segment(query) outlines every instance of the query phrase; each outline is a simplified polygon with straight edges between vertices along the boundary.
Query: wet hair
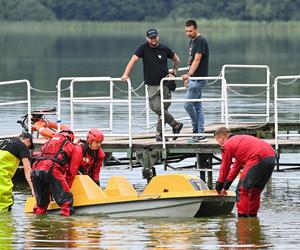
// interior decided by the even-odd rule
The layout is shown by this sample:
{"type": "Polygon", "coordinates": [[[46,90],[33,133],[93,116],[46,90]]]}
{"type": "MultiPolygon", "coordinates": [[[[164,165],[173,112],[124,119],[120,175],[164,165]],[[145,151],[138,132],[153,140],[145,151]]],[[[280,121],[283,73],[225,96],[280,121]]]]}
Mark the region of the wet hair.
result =
{"type": "Polygon", "coordinates": [[[196,30],[198,27],[198,26],[195,20],[191,19],[189,20],[187,20],[185,24],[186,27],[193,26],[196,30]]]}
{"type": "Polygon", "coordinates": [[[229,135],[231,133],[229,129],[225,127],[221,127],[219,128],[214,132],[214,136],[224,135],[225,136],[229,135]]]}

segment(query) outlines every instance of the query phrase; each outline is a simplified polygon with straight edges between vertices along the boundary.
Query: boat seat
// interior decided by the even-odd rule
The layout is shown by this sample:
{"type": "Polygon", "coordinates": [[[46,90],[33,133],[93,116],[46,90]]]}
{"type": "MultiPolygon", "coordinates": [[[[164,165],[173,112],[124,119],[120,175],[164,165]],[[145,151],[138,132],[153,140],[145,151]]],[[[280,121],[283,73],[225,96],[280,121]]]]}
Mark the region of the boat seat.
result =
{"type": "Polygon", "coordinates": [[[146,195],[158,193],[171,192],[188,192],[200,190],[206,190],[208,189],[205,183],[197,177],[192,175],[184,174],[168,174],[166,175],[156,176],[152,178],[150,182],[146,187],[142,193],[142,195],[146,195]]]}
{"type": "Polygon", "coordinates": [[[123,196],[137,195],[137,193],[135,189],[133,187],[128,181],[125,177],[121,176],[111,176],[107,184],[107,186],[104,192],[108,197],[123,196]]]}
{"type": "Polygon", "coordinates": [[[73,192],[74,200],[74,205],[78,204],[79,203],[87,203],[100,199],[108,197],[106,195],[101,188],[97,185],[95,183],[88,175],[76,175],[73,182],[71,189],[72,194],[73,192]]]}
{"type": "MultiPolygon", "coordinates": [[[[87,175],[76,175],[73,182],[72,186],[70,190],[72,192],[74,200],[74,206],[80,206],[84,205],[93,204],[99,201],[99,200],[107,198],[107,196],[99,186],[87,175]]],[[[28,213],[32,212],[34,207],[36,203],[36,201],[35,197],[29,197],[26,201],[25,208],[25,212],[28,213]]],[[[51,201],[49,205],[48,210],[54,209],[58,209],[59,207],[56,203],[55,201],[51,201]]]]}

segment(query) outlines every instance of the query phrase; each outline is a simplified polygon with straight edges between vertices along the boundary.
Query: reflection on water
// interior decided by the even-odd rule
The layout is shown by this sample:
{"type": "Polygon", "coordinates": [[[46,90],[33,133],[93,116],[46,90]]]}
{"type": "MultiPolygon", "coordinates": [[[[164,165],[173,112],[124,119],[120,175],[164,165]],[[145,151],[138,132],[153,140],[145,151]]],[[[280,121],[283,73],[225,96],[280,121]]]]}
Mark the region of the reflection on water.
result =
{"type": "Polygon", "coordinates": [[[15,231],[15,227],[13,222],[13,218],[12,218],[10,213],[6,212],[0,212],[0,249],[12,249],[14,239],[13,238],[14,233],[15,231]]]}
{"type": "MultiPolygon", "coordinates": [[[[64,248],[103,249],[146,249],[249,249],[248,245],[260,247],[273,245],[272,249],[300,249],[299,230],[300,201],[299,180],[294,173],[275,173],[274,178],[262,194],[262,203],[258,219],[236,218],[234,212],[231,216],[223,217],[183,219],[116,219],[92,216],[76,216],[69,218],[52,215],[38,217],[31,215],[24,215],[23,210],[25,200],[29,190],[17,185],[14,192],[15,202],[12,213],[0,213],[0,249],[60,249],[64,248]]],[[[36,89],[54,90],[58,78],[64,76],[108,76],[119,77],[138,43],[144,41],[144,29],[135,30],[131,27],[122,35],[95,31],[90,29],[80,33],[75,32],[71,34],[62,32],[58,32],[46,33],[41,30],[32,34],[24,32],[4,32],[0,37],[1,65],[0,69],[1,81],[24,78],[29,79],[36,89]]],[[[261,32],[254,30],[237,32],[230,30],[208,30],[200,24],[201,30],[209,40],[211,51],[210,75],[218,75],[223,64],[268,64],[274,76],[280,75],[299,74],[299,62],[300,38],[299,33],[284,31],[261,32]]],[[[15,122],[28,112],[23,104],[15,106],[1,107],[0,128],[1,133],[19,131],[20,127],[15,122]]],[[[182,27],[161,32],[161,39],[178,53],[184,65],[186,61],[188,41],[182,27]]],[[[257,105],[264,97],[256,96],[261,90],[250,91],[237,89],[240,94],[252,94],[241,106],[240,100],[234,100],[230,108],[238,112],[255,112],[261,110],[261,106],[257,105]]],[[[78,123],[86,122],[91,126],[99,125],[107,111],[103,112],[103,106],[85,105],[85,108],[75,106],[77,114],[84,114],[78,123]]],[[[42,94],[33,91],[33,109],[56,107],[56,96],[52,93],[42,94]]],[[[217,121],[220,116],[219,104],[209,103],[204,105],[206,122],[217,121]]],[[[258,72],[240,74],[233,78],[234,83],[254,83],[258,72]]],[[[118,105],[114,110],[120,124],[113,124],[124,130],[126,118],[126,110],[118,105]]],[[[144,111],[144,99],[138,99],[133,111],[137,124],[145,124],[138,115],[144,111]]],[[[220,91],[220,82],[215,85],[207,85],[203,91],[204,97],[217,96],[220,91]]],[[[285,118],[299,118],[299,104],[292,107],[281,105],[286,109],[285,118]]],[[[141,63],[133,71],[133,84],[135,88],[142,82],[141,63]]],[[[171,112],[181,117],[187,116],[180,102],[171,106],[171,112]]],[[[300,88],[299,84],[283,88],[283,93],[298,94],[300,88]]],[[[19,97],[25,90],[17,88],[12,90],[9,96],[19,97]]],[[[101,172],[101,184],[105,184],[111,173],[101,172]]],[[[141,176],[140,172],[136,175],[126,171],[125,177],[141,176]]],[[[94,89],[84,89],[84,94],[93,93],[94,89]]],[[[64,112],[64,121],[69,121],[69,116],[64,112]]],[[[138,94],[144,95],[142,87],[138,94]]],[[[63,107],[69,107],[68,103],[63,103],[63,107]]],[[[7,97],[1,96],[1,102],[7,97]]],[[[120,176],[120,172],[114,174],[120,176]]]]}
{"type": "Polygon", "coordinates": [[[178,220],[174,219],[149,219],[139,220],[131,218],[127,219],[113,219],[101,217],[81,216],[75,216],[71,218],[62,218],[58,216],[47,215],[42,217],[33,218],[33,216],[26,217],[30,222],[26,225],[24,239],[24,249],[53,248],[95,248],[100,247],[105,249],[110,248],[152,248],[158,249],[162,248],[167,249],[183,249],[193,247],[198,247],[206,249],[220,247],[224,248],[237,247],[244,249],[249,246],[262,247],[271,245],[264,237],[260,223],[259,218],[246,218],[238,219],[234,217],[226,217],[206,219],[182,219],[178,220]]]}
{"type": "MultiPolygon", "coordinates": [[[[42,25],[36,25],[32,33],[25,23],[23,30],[21,24],[18,29],[10,29],[8,23],[5,30],[0,29],[0,81],[19,79],[29,79],[34,88],[54,91],[58,78],[65,76],[105,76],[120,77],[128,61],[138,44],[144,42],[144,33],[150,24],[138,24],[130,23],[109,29],[105,24],[85,25],[73,26],[66,23],[59,28],[56,23],[52,25],[47,23],[48,30],[42,25]]],[[[218,76],[224,64],[260,64],[269,65],[273,76],[299,74],[299,63],[298,52],[300,48],[300,33],[274,25],[265,29],[257,28],[242,29],[237,32],[233,29],[222,30],[218,28],[205,27],[200,20],[199,24],[201,32],[206,36],[209,42],[211,52],[209,76],[218,76]]],[[[264,105],[265,95],[260,96],[261,88],[232,88],[242,96],[236,96],[229,90],[229,112],[246,113],[262,113],[265,109],[264,105]],[[246,99],[244,95],[251,95],[246,99]]],[[[187,51],[188,40],[184,32],[184,27],[174,23],[168,25],[156,24],[161,33],[161,42],[171,47],[181,58],[182,66],[186,65],[188,55],[187,51]]],[[[103,116],[107,117],[107,105],[86,105],[75,104],[75,123],[81,128],[85,128],[86,122],[95,126],[107,127],[107,123],[102,125],[103,116]]],[[[15,123],[23,115],[27,113],[24,105],[15,106],[0,106],[0,127],[1,133],[12,133],[21,128],[15,123]]],[[[260,80],[265,78],[265,73],[261,70],[253,69],[249,70],[230,71],[227,75],[229,83],[264,83],[260,80]]],[[[34,109],[49,108],[57,105],[55,94],[37,92],[32,90],[33,98],[32,104],[34,109]]],[[[209,102],[204,104],[206,122],[220,121],[220,103],[209,102]]],[[[284,119],[299,119],[299,106],[280,105],[282,115],[284,119]]],[[[143,80],[142,64],[140,61],[131,74],[133,88],[137,88],[143,80]]],[[[134,108],[133,120],[145,127],[145,119],[140,119],[139,114],[144,113],[145,101],[141,99],[134,108]]],[[[211,86],[207,85],[203,91],[203,98],[212,98],[211,94],[220,97],[220,83],[211,86]]],[[[114,124],[117,128],[124,127],[122,123],[126,122],[126,112],[121,105],[114,105],[115,116],[120,117],[121,124],[114,124]]],[[[287,87],[283,84],[281,93],[292,95],[300,92],[300,84],[292,84],[287,87]]],[[[187,116],[182,103],[171,105],[171,114],[178,114],[178,118],[187,116]]],[[[1,98],[4,92],[10,93],[10,98],[21,95],[26,92],[20,88],[10,90],[5,86],[5,91],[0,86],[1,98]]],[[[85,86],[78,90],[85,96],[102,91],[94,86],[85,86]]],[[[63,122],[70,123],[69,114],[63,112],[63,122]]],[[[142,87],[137,91],[139,95],[144,96],[144,91],[142,87]]],[[[274,91],[271,87],[271,97],[274,91]]],[[[152,121],[157,120],[154,115],[152,121]]],[[[137,125],[135,132],[140,128],[137,125]]],[[[117,91],[117,95],[123,94],[117,91]]]]}
{"type": "MultiPolygon", "coordinates": [[[[282,249],[300,249],[299,233],[300,223],[299,219],[300,209],[299,178],[293,173],[274,173],[274,177],[262,195],[261,209],[259,211],[259,218],[237,218],[235,209],[231,215],[215,217],[182,219],[170,218],[149,219],[123,218],[113,218],[88,215],[84,216],[62,217],[58,215],[50,214],[38,217],[32,214],[23,214],[24,201],[29,192],[28,188],[18,184],[14,193],[15,203],[12,212],[0,214],[0,249],[59,249],[66,248],[73,249],[77,248],[86,249],[203,249],[251,249],[255,248],[282,249]]],[[[112,175],[117,175],[116,171],[104,170],[102,174],[102,186],[106,185],[108,178],[112,175]]],[[[117,173],[130,178],[135,175],[135,183],[142,181],[136,177],[140,169],[136,169],[131,172],[125,171],[117,173]]],[[[232,189],[238,184],[234,181],[232,189]]]]}
{"type": "Polygon", "coordinates": [[[260,245],[264,240],[263,236],[261,232],[260,222],[258,218],[238,218],[236,226],[236,234],[237,240],[241,245],[245,244],[249,244],[260,245]]]}
{"type": "Polygon", "coordinates": [[[62,220],[60,217],[44,216],[34,218],[30,218],[32,219],[28,225],[26,225],[25,235],[24,246],[27,249],[50,247],[53,248],[76,248],[81,247],[88,248],[94,246],[99,246],[101,238],[101,230],[99,225],[91,218],[78,217],[74,219],[72,218],[66,218],[62,220]]]}

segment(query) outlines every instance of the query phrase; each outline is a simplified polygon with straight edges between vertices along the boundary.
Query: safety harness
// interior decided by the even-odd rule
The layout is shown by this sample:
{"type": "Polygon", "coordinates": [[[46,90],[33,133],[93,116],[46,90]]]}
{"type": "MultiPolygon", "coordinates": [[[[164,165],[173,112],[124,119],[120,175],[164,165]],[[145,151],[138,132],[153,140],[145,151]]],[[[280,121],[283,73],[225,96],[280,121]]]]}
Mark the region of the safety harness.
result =
{"type": "Polygon", "coordinates": [[[37,163],[43,160],[51,160],[52,162],[51,168],[50,168],[49,172],[53,172],[54,164],[57,163],[62,167],[68,162],[69,158],[67,154],[65,153],[63,149],[65,145],[69,140],[68,138],[62,135],[56,135],[50,139],[47,144],[42,150],[42,152],[40,156],[36,158],[37,163]]]}
{"type": "Polygon", "coordinates": [[[91,164],[82,164],[79,169],[79,171],[83,174],[87,175],[91,175],[91,171],[94,166],[95,168],[98,163],[99,159],[98,150],[89,150],[88,144],[87,141],[83,140],[79,140],[79,142],[82,148],[82,151],[83,159],[87,158],[88,151],[91,152],[92,155],[88,154],[91,156],[92,160],[91,164]],[[88,166],[88,169],[85,168],[85,166],[88,166]]]}

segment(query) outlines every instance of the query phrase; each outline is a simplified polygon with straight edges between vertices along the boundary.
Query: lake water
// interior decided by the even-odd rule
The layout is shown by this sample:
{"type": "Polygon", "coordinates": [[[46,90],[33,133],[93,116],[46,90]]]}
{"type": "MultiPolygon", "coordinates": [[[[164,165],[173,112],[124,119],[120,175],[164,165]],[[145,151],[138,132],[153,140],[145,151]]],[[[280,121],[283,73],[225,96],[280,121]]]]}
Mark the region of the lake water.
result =
{"type": "MultiPolygon", "coordinates": [[[[258,218],[244,218],[238,219],[235,214],[235,207],[231,215],[205,218],[178,219],[174,218],[145,219],[125,218],[118,219],[114,218],[91,216],[75,216],[68,218],[50,214],[45,216],[37,217],[31,214],[24,214],[23,210],[25,198],[30,191],[21,184],[17,185],[15,193],[15,205],[11,214],[0,214],[0,245],[7,249],[59,249],[63,248],[102,249],[251,249],[255,248],[262,249],[299,249],[300,241],[298,232],[300,227],[299,215],[300,211],[299,177],[292,172],[282,173],[274,172],[272,181],[267,186],[262,195],[261,206],[258,218]]],[[[101,186],[105,187],[109,176],[124,175],[133,183],[140,187],[146,184],[141,178],[141,169],[136,169],[131,172],[119,170],[103,170],[101,174],[101,186]]],[[[231,189],[235,188],[237,182],[235,181],[231,189]]],[[[162,175],[162,171],[158,169],[158,173],[162,175]]],[[[213,177],[216,178],[216,172],[213,177]]]]}
{"type": "MultiPolygon", "coordinates": [[[[59,249],[63,248],[130,249],[249,249],[246,245],[252,244],[273,249],[300,249],[299,231],[300,227],[299,182],[298,172],[287,172],[274,174],[274,178],[263,193],[259,219],[237,219],[234,210],[232,215],[223,217],[184,219],[114,219],[92,216],[75,216],[68,218],[52,215],[37,217],[23,214],[24,201],[29,193],[24,185],[17,183],[14,192],[15,204],[11,213],[0,213],[0,249],[59,249]]],[[[161,41],[173,48],[180,57],[184,67],[187,60],[188,40],[185,36],[182,24],[86,24],[78,23],[12,24],[2,23],[0,29],[0,81],[19,79],[29,79],[34,88],[47,91],[54,91],[59,77],[68,76],[105,76],[120,77],[135,48],[144,41],[146,29],[154,26],[159,29],[161,41]]],[[[269,65],[272,75],[271,84],[276,76],[300,74],[299,60],[300,42],[299,28],[279,27],[265,24],[248,27],[240,27],[204,26],[200,21],[199,25],[202,33],[208,39],[210,47],[210,76],[218,76],[223,64],[260,64],[269,65]]],[[[108,106],[97,105],[76,105],[76,127],[107,126],[108,106]]],[[[265,96],[255,96],[262,90],[256,89],[236,89],[241,95],[248,95],[246,99],[232,95],[232,110],[239,112],[261,112],[265,96]]],[[[0,106],[0,127],[1,135],[21,131],[16,121],[27,112],[24,104],[15,106],[0,106]]],[[[134,184],[145,185],[140,169],[122,171],[104,170],[101,175],[101,184],[104,188],[108,178],[113,175],[124,175],[134,184]]],[[[56,106],[56,93],[43,93],[33,90],[32,104],[34,109],[47,108],[56,106]]],[[[134,131],[143,131],[145,127],[145,100],[136,96],[133,111],[135,119],[134,131]]],[[[263,77],[260,71],[237,71],[229,79],[235,83],[255,83],[263,77]]],[[[1,101],[23,98],[25,87],[0,87],[1,101]]],[[[85,96],[106,93],[108,88],[92,84],[77,88],[76,94],[85,96]]],[[[124,106],[116,106],[114,115],[116,131],[123,131],[126,126],[126,110],[124,106]]],[[[220,121],[219,104],[206,103],[205,108],[206,123],[220,121]]],[[[299,120],[299,102],[289,107],[285,105],[283,109],[283,119],[299,120]]],[[[300,92],[300,84],[281,85],[282,96],[297,96],[300,92]]],[[[133,87],[137,88],[142,81],[142,66],[139,62],[132,74],[133,87]]],[[[205,86],[204,97],[218,96],[220,92],[220,83],[205,86]]],[[[172,104],[172,111],[176,117],[186,116],[181,104],[172,104]]],[[[63,122],[69,123],[69,103],[63,103],[63,122]]],[[[137,92],[140,96],[144,96],[144,89],[140,88],[137,92]]],[[[116,86],[124,90],[124,86],[120,83],[116,86]]],[[[120,92],[116,94],[121,98],[124,94],[120,92]]],[[[189,122],[185,121],[185,126],[189,127],[189,122]]],[[[217,174],[217,169],[214,173],[214,179],[217,174]]],[[[176,93],[175,97],[182,96],[176,93]]]]}
{"type": "MultiPolygon", "coordinates": [[[[159,30],[161,42],[171,47],[181,57],[181,66],[186,66],[187,60],[187,50],[189,41],[185,35],[183,24],[178,23],[160,24],[151,23],[147,24],[137,23],[121,24],[74,23],[47,23],[43,24],[33,23],[15,24],[3,23],[0,29],[0,66],[0,81],[20,79],[28,79],[34,88],[46,91],[55,91],[57,82],[60,77],[106,76],[121,77],[125,67],[137,46],[145,41],[145,32],[147,28],[155,26],[159,30]]],[[[272,75],[270,80],[272,85],[275,77],[279,75],[293,75],[300,74],[298,52],[300,48],[300,35],[299,28],[295,25],[290,26],[259,24],[247,26],[243,25],[225,26],[199,22],[200,32],[208,39],[210,50],[210,59],[209,76],[218,76],[224,64],[250,64],[269,65],[272,75]]],[[[229,113],[245,113],[245,109],[250,113],[263,113],[266,97],[262,88],[234,88],[229,91],[229,113]]],[[[76,128],[83,128],[88,126],[107,127],[108,105],[100,104],[76,104],[74,108],[76,128]]],[[[1,132],[11,133],[21,128],[14,122],[27,112],[25,105],[1,106],[0,128],[1,132]]],[[[265,71],[255,69],[249,70],[229,70],[226,78],[229,83],[265,83],[265,71]]],[[[144,96],[144,87],[137,90],[137,95],[133,94],[134,102],[133,111],[135,131],[140,131],[140,126],[145,127],[145,100],[138,96],[144,96]]],[[[32,89],[32,110],[57,106],[56,93],[42,93],[32,89]]],[[[108,92],[108,84],[93,84],[89,83],[75,88],[75,96],[83,96],[100,95],[108,92]]],[[[1,100],[19,99],[25,96],[25,88],[18,86],[14,87],[0,86],[1,100]]],[[[206,123],[220,121],[220,103],[211,103],[204,103],[206,123]]],[[[299,120],[299,102],[292,105],[281,105],[281,118],[299,120]]],[[[114,104],[115,129],[123,129],[127,114],[124,106],[114,104]]],[[[295,97],[300,93],[300,80],[293,84],[280,86],[280,95],[295,97]]],[[[206,86],[203,92],[203,97],[220,97],[221,89],[221,82],[206,86]]],[[[140,61],[133,70],[131,77],[134,90],[142,83],[142,64],[140,61]]],[[[178,118],[186,116],[182,103],[171,105],[171,111],[178,118]]],[[[69,105],[66,101],[63,105],[62,122],[70,124],[69,105]]],[[[127,95],[117,89],[127,90],[123,83],[117,83],[113,93],[117,97],[126,97],[127,95]]],[[[272,98],[275,89],[271,88],[270,93],[272,98]]],[[[174,96],[183,97],[184,93],[182,92],[174,96]]],[[[67,97],[70,93],[66,91],[62,94],[67,97]]],[[[273,108],[272,101],[270,107],[272,112],[273,108]]],[[[177,82],[179,87],[183,82],[177,82]]],[[[190,126],[188,120],[186,126],[190,126]]],[[[156,120],[153,115],[152,121],[156,120]]]]}

